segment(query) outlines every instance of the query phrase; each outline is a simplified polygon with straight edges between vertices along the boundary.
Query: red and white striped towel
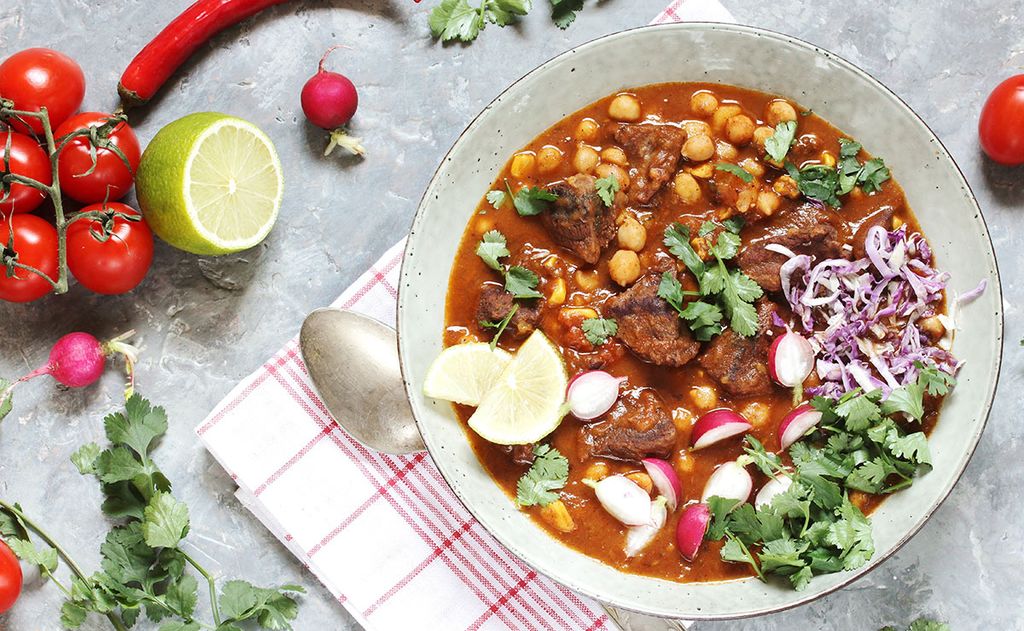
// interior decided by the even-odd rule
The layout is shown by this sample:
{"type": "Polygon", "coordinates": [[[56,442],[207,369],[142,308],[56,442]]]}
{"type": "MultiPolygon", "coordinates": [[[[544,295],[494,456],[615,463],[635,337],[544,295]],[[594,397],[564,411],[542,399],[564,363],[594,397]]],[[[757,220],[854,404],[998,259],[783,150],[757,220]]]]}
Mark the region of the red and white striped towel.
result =
{"type": "MultiPolygon", "coordinates": [[[[336,425],[314,391],[294,338],[262,367],[239,384],[195,430],[201,441],[238,484],[237,497],[293,552],[367,629],[532,629],[587,630],[616,628],[599,603],[578,595],[521,563],[476,522],[448,487],[425,452],[407,456],[390,456],[365,448],[336,425]]],[[[394,246],[334,303],[335,307],[351,309],[394,326],[398,280],[404,241],[394,246]]],[[[715,0],[677,0],[655,19],[654,23],[688,20],[732,21],[730,14],[715,0]]]]}

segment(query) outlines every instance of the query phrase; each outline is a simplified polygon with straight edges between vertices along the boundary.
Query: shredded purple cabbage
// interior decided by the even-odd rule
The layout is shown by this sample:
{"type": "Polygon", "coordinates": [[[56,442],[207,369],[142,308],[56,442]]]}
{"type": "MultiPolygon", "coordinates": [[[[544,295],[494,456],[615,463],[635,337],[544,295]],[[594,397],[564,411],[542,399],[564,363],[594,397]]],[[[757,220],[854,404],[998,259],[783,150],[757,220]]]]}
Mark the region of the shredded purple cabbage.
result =
{"type": "Polygon", "coordinates": [[[793,255],[780,269],[782,288],[799,326],[809,334],[817,352],[817,372],[822,384],[808,390],[809,394],[837,397],[859,386],[866,391],[881,389],[886,397],[894,388],[911,383],[917,379],[916,362],[935,366],[954,375],[961,365],[950,352],[932,343],[917,325],[921,319],[937,315],[936,308],[942,299],[949,275],[932,268],[932,252],[920,233],[907,234],[906,225],[890,232],[878,225],[869,230],[865,244],[866,257],[857,260],[829,259],[813,263],[807,255],[793,255]]]}

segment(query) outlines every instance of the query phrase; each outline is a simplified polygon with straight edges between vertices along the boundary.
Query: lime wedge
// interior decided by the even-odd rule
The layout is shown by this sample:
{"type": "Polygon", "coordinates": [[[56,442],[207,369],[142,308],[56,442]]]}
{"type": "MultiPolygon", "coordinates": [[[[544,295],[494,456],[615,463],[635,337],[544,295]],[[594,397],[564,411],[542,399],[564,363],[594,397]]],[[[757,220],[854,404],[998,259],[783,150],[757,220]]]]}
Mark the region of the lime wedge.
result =
{"type": "Polygon", "coordinates": [[[446,348],[432,364],[428,371],[423,388],[425,396],[471,406],[477,406],[487,391],[493,386],[512,359],[512,355],[500,348],[492,350],[488,343],[465,343],[446,348]]]}
{"type": "Polygon", "coordinates": [[[269,138],[253,124],[241,119],[214,112],[192,114],[169,124],[158,132],[143,153],[136,178],[138,200],[147,222],[156,234],[173,246],[195,254],[214,255],[238,252],[252,247],[263,241],[276,221],[283,194],[282,168],[274,147],[269,138]]]}
{"type": "Polygon", "coordinates": [[[469,422],[470,427],[485,439],[493,443],[507,445],[535,443],[557,429],[565,413],[563,407],[567,384],[567,375],[561,353],[540,330],[534,332],[520,348],[491,389],[487,391],[469,422]]]}

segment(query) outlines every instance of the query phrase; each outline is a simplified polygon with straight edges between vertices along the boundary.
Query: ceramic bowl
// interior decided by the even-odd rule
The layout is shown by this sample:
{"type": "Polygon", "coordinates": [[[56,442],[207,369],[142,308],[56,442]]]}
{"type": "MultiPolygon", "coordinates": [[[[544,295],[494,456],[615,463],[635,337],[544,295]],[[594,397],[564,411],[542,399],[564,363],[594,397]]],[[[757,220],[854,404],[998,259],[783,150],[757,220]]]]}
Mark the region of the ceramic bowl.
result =
{"type": "Polygon", "coordinates": [[[572,589],[612,605],[656,616],[695,619],[717,619],[765,614],[811,601],[855,580],[886,559],[918,531],[952,489],[971,457],[985,424],[996,385],[1001,352],[1002,326],[1001,295],[994,252],[979,208],[955,162],[922,120],[898,97],[866,73],[833,54],[790,37],[749,27],[706,23],[687,23],[639,28],[598,39],[548,61],[508,88],[471,123],[444,159],[424,195],[409,238],[402,269],[398,317],[399,344],[405,384],[422,436],[438,468],[459,498],[490,533],[527,564],[572,589]],[[523,514],[480,466],[449,404],[424,398],[421,387],[429,365],[442,349],[446,289],[453,260],[466,223],[508,158],[555,122],[594,101],[620,89],[668,81],[712,81],[747,87],[791,97],[860,141],[874,155],[885,156],[937,254],[938,266],[952,273],[950,294],[965,292],[988,278],[988,291],[968,309],[953,349],[966,363],[930,441],[935,469],[884,503],[872,516],[877,553],[860,570],[816,577],[805,591],[795,592],[783,583],[764,584],[754,579],[685,584],[624,573],[560,544],[523,514]]]}

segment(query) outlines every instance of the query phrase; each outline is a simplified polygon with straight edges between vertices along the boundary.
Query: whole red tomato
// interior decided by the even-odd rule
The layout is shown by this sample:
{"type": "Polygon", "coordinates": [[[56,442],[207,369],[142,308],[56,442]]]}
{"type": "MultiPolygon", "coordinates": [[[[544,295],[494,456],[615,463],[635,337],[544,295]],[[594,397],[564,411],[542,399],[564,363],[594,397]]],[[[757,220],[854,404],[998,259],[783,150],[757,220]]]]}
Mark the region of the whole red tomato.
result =
{"type": "MultiPolygon", "coordinates": [[[[80,136],[68,142],[61,151],[58,163],[59,179],[63,193],[80,203],[89,204],[120,199],[131,189],[140,158],[140,145],[134,132],[126,122],[120,122],[110,131],[101,133],[99,144],[108,143],[120,150],[128,162],[128,166],[112,149],[101,146],[95,150],[95,156],[91,155],[91,145],[88,137],[80,136]]],[[[112,117],[108,114],[88,112],[75,115],[59,127],[55,135],[59,146],[61,138],[76,131],[92,128],[102,128],[112,117]]]]}
{"type": "Polygon", "coordinates": [[[0,614],[10,610],[20,594],[23,579],[22,572],[18,559],[6,544],[0,539],[0,614]]]}
{"type": "MultiPolygon", "coordinates": [[[[81,104],[85,93],[85,78],[81,68],[73,59],[59,52],[43,48],[31,48],[13,54],[0,64],[0,96],[13,101],[17,110],[38,111],[43,107],[47,108],[52,128],[56,128],[75,112],[81,104]]],[[[23,121],[11,120],[10,124],[14,129],[27,133],[31,130],[38,135],[43,133],[42,123],[35,118],[27,118],[23,121]]]]}
{"type": "Polygon", "coordinates": [[[1024,164],[1024,73],[1009,78],[998,85],[989,96],[982,110],[979,122],[979,134],[981,145],[986,154],[995,161],[1010,166],[1024,164]]]}
{"type": "MultiPolygon", "coordinates": [[[[45,273],[55,281],[58,274],[58,239],[56,229],[46,221],[34,215],[15,214],[0,222],[0,251],[4,260],[10,252],[7,248],[12,244],[17,262],[33,267],[45,273]]],[[[52,292],[52,285],[45,279],[34,273],[21,269],[14,269],[15,277],[8,277],[4,261],[0,259],[0,300],[11,302],[32,302],[52,292]]]]}
{"type": "MultiPolygon", "coordinates": [[[[12,173],[33,179],[47,185],[52,183],[52,173],[48,156],[36,141],[29,136],[8,130],[5,134],[0,131],[0,174],[12,173]],[[2,159],[9,140],[10,146],[7,163],[2,159]]],[[[46,197],[43,192],[23,184],[13,184],[6,199],[0,189],[0,216],[13,213],[25,213],[33,211],[41,205],[46,197]]]]}
{"type": "Polygon", "coordinates": [[[67,259],[69,269],[79,283],[94,292],[109,295],[127,293],[141,283],[150,268],[153,256],[153,239],[152,232],[138,211],[122,203],[106,203],[83,207],[82,212],[98,211],[108,213],[110,218],[107,223],[109,237],[104,240],[96,237],[104,233],[104,224],[98,220],[78,220],[69,225],[67,236],[67,259]],[[116,212],[139,217],[139,221],[131,221],[112,215],[116,212]]]}

